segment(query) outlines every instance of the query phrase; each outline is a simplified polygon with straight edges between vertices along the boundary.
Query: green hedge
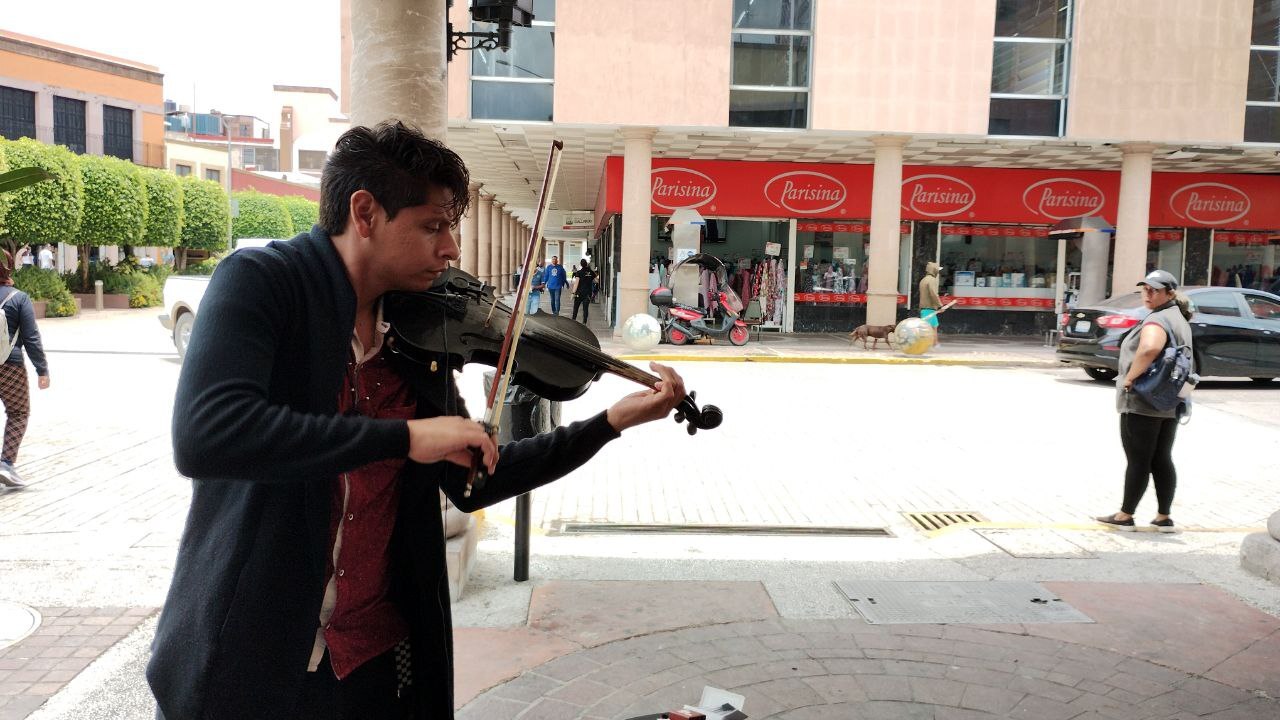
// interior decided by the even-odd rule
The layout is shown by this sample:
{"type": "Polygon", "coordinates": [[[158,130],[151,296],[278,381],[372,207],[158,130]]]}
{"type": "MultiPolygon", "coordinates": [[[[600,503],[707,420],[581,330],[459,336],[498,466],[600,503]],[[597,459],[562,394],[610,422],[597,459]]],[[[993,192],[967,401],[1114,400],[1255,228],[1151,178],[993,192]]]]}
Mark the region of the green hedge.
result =
{"type": "Polygon", "coordinates": [[[230,219],[228,199],[223,188],[216,182],[188,177],[180,179],[183,195],[183,205],[184,221],[181,233],[180,246],[185,248],[218,251],[226,250],[228,245],[228,230],[230,219]]]}
{"type": "Polygon", "coordinates": [[[256,191],[240,191],[232,194],[238,202],[238,215],[232,219],[232,234],[235,239],[246,238],[290,238],[295,234],[291,215],[280,197],[261,193],[256,191]]]}
{"type": "Polygon", "coordinates": [[[13,274],[14,286],[26,293],[34,300],[43,300],[47,302],[46,316],[55,317],[65,317],[74,315],[76,311],[74,299],[56,270],[45,270],[32,266],[23,266],[13,274]]]}
{"type": "Polygon", "coordinates": [[[176,247],[180,241],[184,215],[181,185],[175,175],[165,170],[147,168],[142,171],[146,183],[147,201],[147,219],[145,224],[143,245],[159,247],[176,247]]]}
{"type": "Polygon", "coordinates": [[[85,155],[80,157],[80,167],[84,188],[84,216],[79,233],[67,240],[81,246],[129,246],[141,244],[147,218],[147,193],[141,171],[132,163],[112,157],[85,155]]]}
{"type": "Polygon", "coordinates": [[[101,263],[90,263],[86,282],[78,272],[69,273],[62,276],[63,281],[72,292],[94,293],[95,281],[101,280],[103,284],[103,292],[107,294],[125,294],[129,296],[130,307],[136,308],[162,306],[163,302],[163,281],[157,279],[157,275],[143,269],[135,269],[131,264],[122,263],[114,267],[101,263]]]}
{"type": "Polygon", "coordinates": [[[81,225],[84,211],[84,187],[76,155],[62,146],[46,145],[29,138],[14,141],[0,140],[0,147],[10,168],[40,167],[54,175],[54,179],[34,184],[7,195],[8,209],[5,217],[4,248],[13,253],[23,246],[36,246],[47,243],[55,244],[76,237],[81,225]]]}
{"type": "Polygon", "coordinates": [[[215,255],[205,260],[195,263],[190,264],[179,274],[186,275],[200,275],[205,276],[212,275],[222,257],[221,255],[215,255]]]}
{"type": "Polygon", "coordinates": [[[301,196],[283,196],[281,199],[292,220],[294,234],[309,232],[319,219],[319,212],[318,203],[301,196]]]}

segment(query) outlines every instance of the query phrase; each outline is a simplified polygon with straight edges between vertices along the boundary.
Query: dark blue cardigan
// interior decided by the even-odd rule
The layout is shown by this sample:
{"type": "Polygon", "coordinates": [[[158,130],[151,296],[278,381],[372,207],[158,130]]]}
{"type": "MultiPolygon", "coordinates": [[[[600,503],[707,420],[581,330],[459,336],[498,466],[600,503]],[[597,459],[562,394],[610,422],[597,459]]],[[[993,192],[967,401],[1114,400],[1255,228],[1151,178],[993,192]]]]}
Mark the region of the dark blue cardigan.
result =
{"type": "Polygon", "coordinates": [[[23,365],[23,349],[31,360],[38,376],[48,376],[48,366],[34,312],[34,305],[27,294],[10,286],[7,293],[0,289],[0,302],[13,295],[3,307],[7,330],[11,336],[16,332],[18,336],[10,355],[2,362],[23,365]]]}
{"type": "MultiPolygon", "coordinates": [[[[332,485],[342,472],[376,461],[408,454],[408,431],[403,421],[337,416],[337,402],[354,326],[355,296],[344,267],[329,237],[318,227],[289,241],[234,253],[221,262],[207,289],[180,376],[173,414],[174,459],[180,473],[193,478],[193,495],[169,593],[158,625],[147,676],[162,716],[168,720],[281,718],[288,715],[298,694],[313,644],[324,587],[332,485]]],[[[530,490],[572,471],[618,435],[601,415],[503,448],[497,470],[483,489],[461,498],[464,471],[448,464],[406,464],[393,543],[393,593],[410,627],[418,718],[453,718],[452,636],[439,488],[467,512],[530,490]]],[[[418,416],[430,418],[461,407],[451,376],[441,371],[402,369],[418,393],[418,416]]]]}

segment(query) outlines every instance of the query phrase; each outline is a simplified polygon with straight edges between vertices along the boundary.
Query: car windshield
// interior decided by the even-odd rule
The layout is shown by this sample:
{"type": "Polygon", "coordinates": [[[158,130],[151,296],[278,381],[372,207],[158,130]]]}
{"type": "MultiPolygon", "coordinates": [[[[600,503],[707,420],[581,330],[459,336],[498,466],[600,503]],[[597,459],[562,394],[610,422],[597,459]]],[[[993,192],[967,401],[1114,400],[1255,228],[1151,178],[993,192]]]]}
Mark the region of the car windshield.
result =
{"type": "Polygon", "coordinates": [[[1118,308],[1134,308],[1143,306],[1143,302],[1141,293],[1134,292],[1112,297],[1097,304],[1099,307],[1118,308]]]}

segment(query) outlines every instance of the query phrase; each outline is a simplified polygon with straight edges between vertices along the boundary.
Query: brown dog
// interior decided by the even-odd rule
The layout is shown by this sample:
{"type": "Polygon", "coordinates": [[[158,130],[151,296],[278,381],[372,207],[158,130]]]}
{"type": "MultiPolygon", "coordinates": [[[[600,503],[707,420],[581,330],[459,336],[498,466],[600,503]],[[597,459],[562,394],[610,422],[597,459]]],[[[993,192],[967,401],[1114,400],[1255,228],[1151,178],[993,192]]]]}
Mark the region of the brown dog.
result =
{"type": "Polygon", "coordinates": [[[869,337],[873,339],[873,344],[871,349],[877,349],[880,338],[886,340],[886,344],[889,344],[889,335],[895,331],[895,325],[867,325],[865,324],[858,327],[849,334],[851,344],[858,339],[862,339],[864,349],[868,348],[866,341],[869,337]]]}

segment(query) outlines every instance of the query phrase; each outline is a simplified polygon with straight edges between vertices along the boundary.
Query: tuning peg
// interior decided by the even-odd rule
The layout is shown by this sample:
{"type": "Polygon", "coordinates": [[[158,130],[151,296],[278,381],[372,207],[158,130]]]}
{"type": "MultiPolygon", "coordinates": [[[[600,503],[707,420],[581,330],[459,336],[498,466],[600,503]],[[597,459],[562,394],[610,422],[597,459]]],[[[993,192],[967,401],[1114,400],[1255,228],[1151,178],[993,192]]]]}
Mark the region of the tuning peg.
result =
{"type": "Polygon", "coordinates": [[[683,411],[678,411],[674,416],[674,420],[678,423],[684,422],[685,418],[685,415],[683,411]]]}

